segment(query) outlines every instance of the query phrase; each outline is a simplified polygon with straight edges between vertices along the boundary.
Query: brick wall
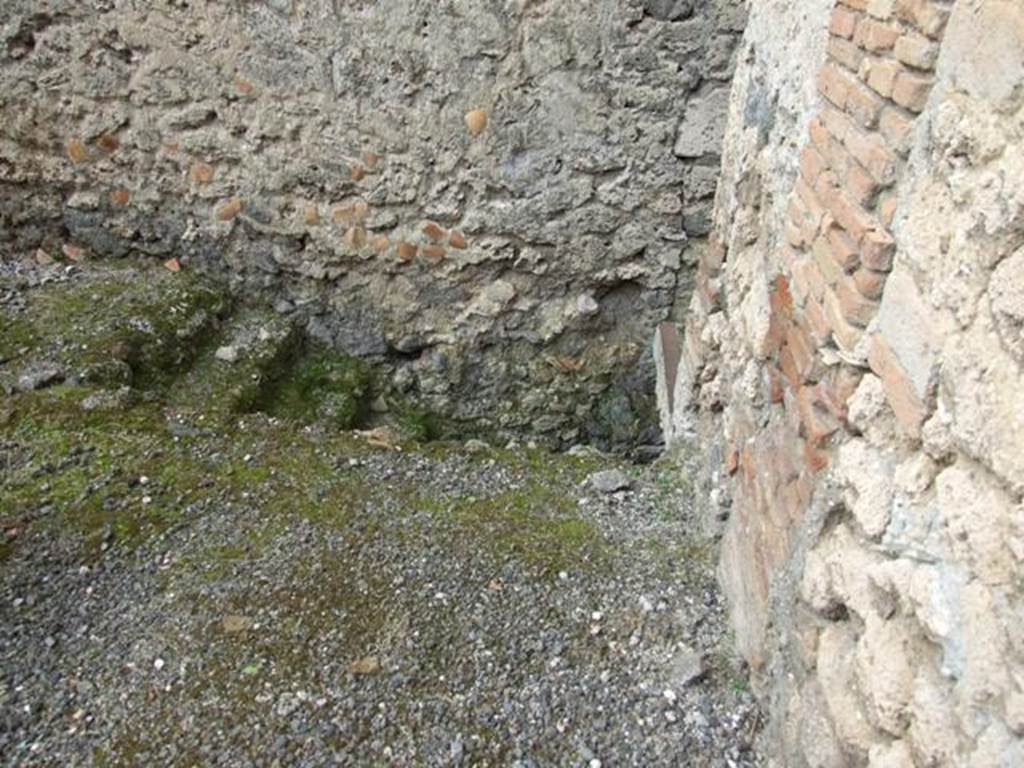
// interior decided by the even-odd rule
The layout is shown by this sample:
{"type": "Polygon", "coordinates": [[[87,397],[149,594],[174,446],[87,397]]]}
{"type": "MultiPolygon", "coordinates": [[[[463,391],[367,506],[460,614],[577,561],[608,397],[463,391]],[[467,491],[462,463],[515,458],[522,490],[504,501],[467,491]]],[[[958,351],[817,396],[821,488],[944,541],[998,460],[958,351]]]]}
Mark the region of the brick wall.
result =
{"type": "Polygon", "coordinates": [[[739,650],[750,666],[755,687],[769,702],[773,748],[786,765],[1012,765],[1024,763],[1024,634],[1016,629],[1024,609],[1020,578],[1024,561],[1024,309],[1014,309],[1024,290],[1024,203],[1018,183],[1024,164],[1024,5],[1006,0],[837,0],[818,21],[822,49],[790,43],[792,7],[767,2],[753,13],[734,93],[713,235],[699,265],[696,292],[686,320],[667,436],[673,442],[692,440],[705,463],[701,498],[723,525],[720,575],[731,604],[739,650]],[[773,77],[774,95],[808,88],[806,118],[785,137],[787,109],[779,107],[751,128],[773,77]],[[782,40],[793,57],[809,62],[802,73],[759,62],[782,40]]]}

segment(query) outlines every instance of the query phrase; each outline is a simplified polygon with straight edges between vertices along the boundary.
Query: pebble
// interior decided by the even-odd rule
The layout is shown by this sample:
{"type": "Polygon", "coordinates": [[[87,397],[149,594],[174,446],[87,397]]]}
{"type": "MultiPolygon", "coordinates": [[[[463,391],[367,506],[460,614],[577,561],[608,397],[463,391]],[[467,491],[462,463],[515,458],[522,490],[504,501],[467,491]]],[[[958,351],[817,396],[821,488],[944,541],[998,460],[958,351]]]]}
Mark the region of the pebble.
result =
{"type": "Polygon", "coordinates": [[[220,346],[215,353],[215,358],[221,361],[231,363],[237,362],[240,356],[238,348],[234,346],[220,346]]]}
{"type": "Polygon", "coordinates": [[[617,491],[628,489],[632,486],[632,481],[625,473],[617,469],[612,469],[596,472],[587,477],[586,483],[598,491],[604,493],[613,493],[617,491]]]}

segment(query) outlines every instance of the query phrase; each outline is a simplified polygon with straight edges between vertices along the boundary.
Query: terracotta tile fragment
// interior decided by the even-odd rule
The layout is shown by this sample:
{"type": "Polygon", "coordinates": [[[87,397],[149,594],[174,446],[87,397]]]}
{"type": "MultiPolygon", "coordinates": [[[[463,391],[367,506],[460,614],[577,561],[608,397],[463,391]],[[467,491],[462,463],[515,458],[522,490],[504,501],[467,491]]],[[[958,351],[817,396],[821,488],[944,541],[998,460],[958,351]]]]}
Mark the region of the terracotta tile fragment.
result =
{"type": "Polygon", "coordinates": [[[350,227],[346,232],[344,238],[344,242],[350,247],[354,249],[362,249],[366,244],[366,231],[361,227],[350,227]]]}
{"type": "Polygon", "coordinates": [[[415,244],[404,241],[400,241],[397,245],[397,255],[400,261],[407,262],[412,261],[416,256],[418,252],[418,248],[415,244]]]}
{"type": "Polygon", "coordinates": [[[172,272],[176,273],[181,271],[181,264],[177,258],[171,258],[164,262],[163,265],[166,269],[172,272]]]}
{"type": "Polygon", "coordinates": [[[319,224],[320,218],[317,207],[310,205],[305,208],[304,213],[304,219],[306,224],[312,226],[319,224]]]}
{"type": "Polygon", "coordinates": [[[110,199],[112,204],[119,207],[123,207],[127,205],[130,199],[130,193],[125,188],[119,188],[110,193],[110,199]]]}
{"type": "Polygon", "coordinates": [[[427,237],[436,242],[443,240],[447,235],[447,231],[436,223],[432,221],[428,221],[423,224],[422,229],[423,232],[427,237]]]}
{"type": "Polygon", "coordinates": [[[439,262],[446,256],[446,250],[443,246],[435,245],[426,245],[422,247],[422,252],[425,257],[434,262],[439,262]]]}
{"type": "Polygon", "coordinates": [[[75,163],[80,163],[85,162],[88,158],[88,151],[85,145],[81,140],[76,138],[69,141],[66,148],[68,157],[75,163]]]}
{"type": "Polygon", "coordinates": [[[197,162],[192,165],[189,172],[190,177],[193,182],[200,184],[206,184],[213,180],[214,173],[214,169],[210,164],[203,162],[197,162]]]}
{"type": "Polygon", "coordinates": [[[241,211],[243,206],[241,200],[235,196],[226,200],[219,205],[216,210],[216,216],[219,221],[229,221],[236,217],[241,211]]]}
{"type": "Polygon", "coordinates": [[[72,244],[66,243],[62,247],[62,251],[65,257],[75,262],[80,262],[85,260],[86,256],[85,250],[72,244]]]}
{"type": "Polygon", "coordinates": [[[98,144],[103,151],[108,153],[112,153],[118,149],[120,145],[119,141],[114,135],[104,133],[100,136],[97,141],[98,144]]]}
{"type": "Polygon", "coordinates": [[[483,132],[487,126],[488,118],[487,110],[479,108],[466,113],[465,118],[465,123],[471,136],[477,136],[483,132]]]}

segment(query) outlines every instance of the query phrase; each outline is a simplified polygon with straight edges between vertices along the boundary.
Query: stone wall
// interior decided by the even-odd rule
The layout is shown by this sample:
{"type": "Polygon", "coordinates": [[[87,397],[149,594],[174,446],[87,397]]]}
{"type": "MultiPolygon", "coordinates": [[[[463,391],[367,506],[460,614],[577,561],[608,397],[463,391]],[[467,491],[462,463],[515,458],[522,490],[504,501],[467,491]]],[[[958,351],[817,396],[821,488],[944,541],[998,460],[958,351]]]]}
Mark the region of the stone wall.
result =
{"type": "Polygon", "coordinates": [[[812,3],[754,2],[734,88],[711,246],[701,261],[676,370],[668,354],[661,399],[665,431],[676,444],[698,444],[711,526],[725,516],[720,573],[731,602],[738,644],[772,713],[770,741],[781,766],[1008,766],[1024,764],[1024,346],[1024,8],[1014,0],[840,0],[812,3]],[[786,55],[799,64],[780,60],[778,39],[787,39],[786,55]]]}
{"type": "Polygon", "coordinates": [[[623,444],[656,436],[645,335],[690,287],[687,243],[708,233],[736,43],[745,19],[743,0],[548,0],[384,0],[375,3],[352,0],[5,0],[0,12],[0,258],[20,258],[40,247],[55,257],[111,258],[135,252],[230,276],[241,294],[268,296],[283,313],[300,312],[313,336],[382,364],[393,388],[456,420],[512,432],[528,429],[561,443],[623,444]]]}

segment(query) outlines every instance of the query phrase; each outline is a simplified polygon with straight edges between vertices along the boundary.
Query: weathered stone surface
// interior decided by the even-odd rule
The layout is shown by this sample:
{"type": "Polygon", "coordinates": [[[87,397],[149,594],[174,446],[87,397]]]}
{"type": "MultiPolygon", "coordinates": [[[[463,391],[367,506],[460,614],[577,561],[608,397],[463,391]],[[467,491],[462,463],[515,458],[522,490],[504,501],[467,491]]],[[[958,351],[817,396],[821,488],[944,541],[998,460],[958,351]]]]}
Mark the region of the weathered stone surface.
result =
{"type": "Polygon", "coordinates": [[[741,0],[581,3],[560,0],[543,8],[518,2],[427,3],[393,0],[378,3],[302,2],[117,2],[99,10],[71,1],[10,0],[0,10],[0,50],[11,51],[0,66],[0,111],[9,116],[0,138],[0,246],[6,259],[43,245],[56,253],[62,237],[94,259],[136,251],[179,260],[184,268],[230,273],[238,292],[291,302],[319,339],[347,352],[376,357],[397,386],[454,420],[499,431],[541,431],[553,442],[649,440],[656,426],[651,369],[646,361],[650,328],[666,317],[687,279],[680,269],[687,238],[702,236],[709,220],[733,53],[745,14],[741,0]],[[696,156],[678,157],[673,150],[679,132],[703,137],[696,156]],[[565,322],[553,325],[541,308],[575,304],[579,296],[589,296],[565,322]],[[586,361],[574,371],[530,364],[547,356],[586,361]],[[515,301],[493,296],[497,282],[515,287],[515,301]],[[619,403],[614,430],[600,411],[612,401],[619,403]],[[438,372],[427,358],[462,359],[438,372]],[[31,83],[46,83],[46,100],[31,83]]]}
{"type": "Polygon", "coordinates": [[[620,470],[603,470],[587,477],[587,484],[596,490],[603,493],[612,493],[618,491],[627,489],[631,487],[632,482],[626,474],[620,470]]]}
{"type": "Polygon", "coordinates": [[[1024,450],[1022,364],[1024,193],[1011,179],[1024,177],[1024,12],[1018,2],[972,0],[844,1],[817,5],[768,1],[753,5],[734,85],[710,242],[720,247],[701,256],[679,364],[670,439],[700,446],[707,496],[732,499],[719,565],[740,649],[753,669],[755,686],[771,703],[779,765],[1009,765],[1020,762],[1022,605],[1024,450]],[[798,18],[818,35],[815,42],[795,28],[798,18]]]}

